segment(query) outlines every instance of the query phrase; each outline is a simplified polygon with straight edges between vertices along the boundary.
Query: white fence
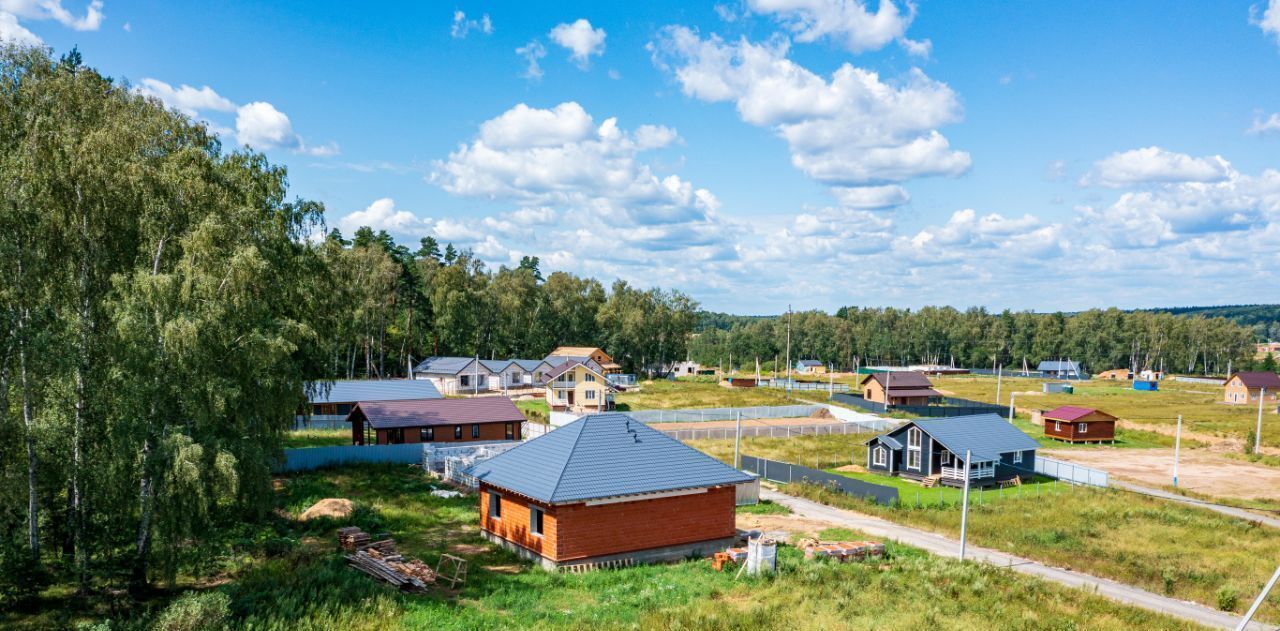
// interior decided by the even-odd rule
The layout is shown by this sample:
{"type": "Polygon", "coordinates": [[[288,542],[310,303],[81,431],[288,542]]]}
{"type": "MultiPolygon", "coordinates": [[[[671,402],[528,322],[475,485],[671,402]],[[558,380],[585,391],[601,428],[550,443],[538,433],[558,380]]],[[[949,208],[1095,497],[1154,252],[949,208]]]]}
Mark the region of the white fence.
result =
{"type": "Polygon", "coordinates": [[[1109,474],[1105,471],[1082,466],[1037,455],[1035,459],[1035,472],[1069,482],[1104,488],[1108,487],[1109,474]]]}
{"type": "Polygon", "coordinates": [[[645,423],[720,421],[736,420],[739,416],[742,420],[807,417],[825,406],[811,404],[807,405],[766,406],[731,408],[716,408],[669,410],[649,410],[624,412],[638,421],[645,423]]]}
{"type": "Polygon", "coordinates": [[[540,423],[527,422],[523,424],[522,436],[526,440],[539,437],[556,428],[554,426],[540,423]]]}
{"type": "MultiPolygon", "coordinates": [[[[742,426],[741,431],[743,437],[760,437],[789,438],[799,436],[841,435],[850,434],[873,434],[879,432],[875,428],[859,423],[821,423],[817,424],[793,425],[742,426]]],[[[679,429],[661,430],[664,434],[681,441],[705,439],[725,439],[734,438],[736,430],[733,426],[723,428],[693,429],[679,429]]]]}

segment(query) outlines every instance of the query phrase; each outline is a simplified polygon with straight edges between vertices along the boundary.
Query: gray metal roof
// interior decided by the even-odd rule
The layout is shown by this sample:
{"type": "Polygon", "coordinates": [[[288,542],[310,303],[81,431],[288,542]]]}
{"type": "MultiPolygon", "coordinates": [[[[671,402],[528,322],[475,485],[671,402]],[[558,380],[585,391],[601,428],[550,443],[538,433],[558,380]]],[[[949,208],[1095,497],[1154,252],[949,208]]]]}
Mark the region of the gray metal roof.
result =
{"type": "Polygon", "coordinates": [[[361,401],[386,401],[428,399],[438,399],[443,397],[433,384],[426,380],[389,379],[385,380],[341,380],[329,382],[312,382],[309,392],[308,401],[312,404],[343,403],[355,403],[361,401]],[[324,387],[327,383],[330,386],[326,394],[324,387]]]}
{"type": "Polygon", "coordinates": [[[824,365],[821,361],[815,360],[800,360],[797,365],[808,367],[820,367],[824,365]]]}
{"type": "Polygon", "coordinates": [[[902,449],[903,444],[891,436],[887,434],[870,439],[873,441],[878,440],[887,446],[895,450],[902,449]]]}
{"type": "Polygon", "coordinates": [[[1042,371],[1074,372],[1078,373],[1080,370],[1078,362],[1070,361],[1045,360],[1038,364],[1037,370],[1042,371]]]}
{"type": "MultiPolygon", "coordinates": [[[[526,372],[532,372],[545,363],[544,360],[538,359],[515,359],[510,360],[526,372]]],[[[551,367],[548,363],[547,368],[551,367]]]]}
{"type": "MultiPolygon", "coordinates": [[[[429,357],[420,362],[414,369],[415,373],[445,374],[454,375],[458,374],[469,367],[474,358],[466,357],[429,357]]],[[[486,369],[478,372],[486,372],[486,369]]]]}
{"type": "Polygon", "coordinates": [[[500,373],[508,368],[512,362],[512,360],[480,360],[480,365],[494,373],[500,373]]]}
{"type": "Polygon", "coordinates": [[[604,413],[587,416],[473,466],[468,472],[483,482],[544,502],[562,503],[628,495],[733,484],[749,481],[752,477],[620,413],[604,413]]]}
{"type": "Polygon", "coordinates": [[[1035,450],[1040,447],[1038,442],[995,413],[982,414],[935,419],[919,419],[911,422],[954,454],[963,455],[967,450],[971,450],[976,460],[996,461],[1001,454],[1018,451],[1035,450]]]}

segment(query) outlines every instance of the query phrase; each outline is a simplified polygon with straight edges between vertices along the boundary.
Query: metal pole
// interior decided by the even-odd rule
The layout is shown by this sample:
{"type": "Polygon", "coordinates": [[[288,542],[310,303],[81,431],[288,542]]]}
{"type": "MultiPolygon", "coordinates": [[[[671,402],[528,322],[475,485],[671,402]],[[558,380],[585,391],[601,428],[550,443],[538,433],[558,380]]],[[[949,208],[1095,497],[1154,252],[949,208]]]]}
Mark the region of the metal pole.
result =
{"type": "Polygon", "coordinates": [[[1263,405],[1265,398],[1266,388],[1262,387],[1260,391],[1257,420],[1257,426],[1255,436],[1254,455],[1260,454],[1260,442],[1262,430],[1262,425],[1263,405]]]}
{"type": "Polygon", "coordinates": [[[1000,401],[1000,397],[1002,384],[1002,365],[998,367],[998,373],[997,390],[995,399],[995,403],[998,405],[1000,401]]]}
{"type": "Polygon", "coordinates": [[[965,480],[963,494],[962,519],[961,526],[960,561],[964,560],[966,551],[967,523],[967,513],[970,482],[971,450],[966,450],[966,455],[964,471],[965,480]]]}
{"type": "Polygon", "coordinates": [[[1180,437],[1182,422],[1182,415],[1178,415],[1175,439],[1175,456],[1173,470],[1173,485],[1176,489],[1178,485],[1178,467],[1180,451],[1180,437]]]}
{"type": "Polygon", "coordinates": [[[1280,577],[1280,566],[1272,576],[1262,591],[1236,627],[1234,631],[1243,631],[1248,625],[1254,615],[1269,593],[1275,586],[1280,577]]]}
{"type": "Polygon", "coordinates": [[[1011,393],[1008,422],[1013,425],[1015,413],[1015,406],[1016,392],[1011,393]]]}
{"type": "Polygon", "coordinates": [[[735,434],[734,455],[734,464],[735,468],[740,468],[740,450],[741,428],[741,412],[737,413],[735,434]]]}

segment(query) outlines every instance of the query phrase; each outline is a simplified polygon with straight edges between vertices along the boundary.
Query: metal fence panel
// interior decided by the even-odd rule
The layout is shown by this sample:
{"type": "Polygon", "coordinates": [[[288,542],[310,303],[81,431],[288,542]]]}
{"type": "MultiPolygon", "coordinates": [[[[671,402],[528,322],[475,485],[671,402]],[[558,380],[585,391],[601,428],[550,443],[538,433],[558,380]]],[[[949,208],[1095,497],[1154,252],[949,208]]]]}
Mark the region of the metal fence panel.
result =
{"type": "Polygon", "coordinates": [[[638,421],[646,423],[717,421],[734,420],[740,416],[744,420],[779,418],[794,418],[810,416],[824,406],[809,404],[800,405],[711,408],[693,409],[628,411],[624,412],[638,421]]]}
{"type": "Polygon", "coordinates": [[[283,462],[275,468],[275,472],[284,472],[305,471],[334,466],[361,463],[421,464],[423,457],[424,443],[412,443],[410,444],[378,445],[361,446],[357,445],[285,449],[283,462]]]}
{"type": "Polygon", "coordinates": [[[1037,456],[1035,460],[1035,472],[1069,482],[1104,488],[1108,487],[1109,481],[1109,474],[1105,471],[1082,466],[1041,456],[1037,456]]]}
{"type": "Polygon", "coordinates": [[[754,473],[764,479],[782,483],[805,482],[818,485],[833,487],[853,496],[872,499],[878,503],[888,505],[899,501],[898,489],[892,487],[875,484],[798,465],[743,455],[741,458],[742,470],[754,473]]]}
{"type": "MultiPolygon", "coordinates": [[[[758,437],[789,438],[799,436],[858,434],[865,433],[875,433],[883,429],[879,424],[869,423],[844,422],[797,425],[789,425],[745,426],[741,428],[743,437],[758,437]]],[[[708,439],[729,439],[734,437],[736,429],[732,427],[724,428],[692,429],[677,429],[661,430],[664,434],[681,441],[708,439]]]]}

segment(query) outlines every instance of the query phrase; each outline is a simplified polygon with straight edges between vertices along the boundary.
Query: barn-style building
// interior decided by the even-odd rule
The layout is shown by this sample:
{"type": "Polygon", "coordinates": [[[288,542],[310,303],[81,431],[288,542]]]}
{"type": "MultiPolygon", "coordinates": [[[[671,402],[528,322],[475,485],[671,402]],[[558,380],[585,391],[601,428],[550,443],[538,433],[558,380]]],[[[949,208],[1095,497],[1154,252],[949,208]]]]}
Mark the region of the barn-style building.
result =
{"type": "Polygon", "coordinates": [[[565,566],[674,561],[694,556],[707,556],[732,544],[735,539],[735,487],[754,478],[620,413],[591,414],[478,464],[467,471],[479,481],[481,529],[485,537],[551,569],[565,566]]]}
{"type": "Polygon", "coordinates": [[[1095,409],[1075,406],[1061,406],[1041,414],[1044,425],[1044,435],[1052,439],[1075,443],[1099,442],[1114,441],[1117,418],[1107,413],[1095,409]]]}

